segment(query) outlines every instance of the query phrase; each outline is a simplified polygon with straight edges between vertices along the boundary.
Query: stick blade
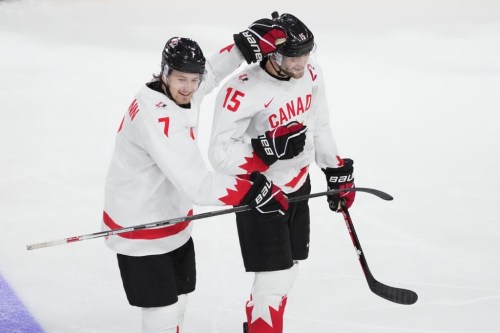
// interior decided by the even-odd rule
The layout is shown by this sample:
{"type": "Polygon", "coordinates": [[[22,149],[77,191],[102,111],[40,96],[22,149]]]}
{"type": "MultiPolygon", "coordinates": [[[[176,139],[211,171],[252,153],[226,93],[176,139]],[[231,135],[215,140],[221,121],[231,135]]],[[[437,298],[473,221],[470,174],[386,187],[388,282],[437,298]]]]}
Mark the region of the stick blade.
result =
{"type": "Polygon", "coordinates": [[[384,284],[377,281],[372,281],[369,285],[372,292],[381,297],[389,301],[400,304],[405,305],[410,305],[416,303],[418,299],[418,295],[414,292],[410,290],[388,286],[384,284]]]}
{"type": "Polygon", "coordinates": [[[374,189],[372,188],[356,187],[353,189],[354,191],[365,192],[374,195],[384,200],[389,201],[393,200],[394,198],[389,194],[380,190],[374,189]]]}

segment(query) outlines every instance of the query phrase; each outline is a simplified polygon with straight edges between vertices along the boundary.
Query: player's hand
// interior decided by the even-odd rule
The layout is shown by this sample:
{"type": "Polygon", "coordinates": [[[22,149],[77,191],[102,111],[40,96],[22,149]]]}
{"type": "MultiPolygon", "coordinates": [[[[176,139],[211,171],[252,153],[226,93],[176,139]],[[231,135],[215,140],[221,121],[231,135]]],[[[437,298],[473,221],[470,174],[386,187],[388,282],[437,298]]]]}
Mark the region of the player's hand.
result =
{"type": "MultiPolygon", "coordinates": [[[[338,168],[326,168],[321,170],[325,173],[327,181],[328,190],[354,188],[353,167],[353,160],[347,158],[343,160],[344,164],[338,168]]],[[[336,194],[327,196],[327,200],[332,211],[339,211],[340,207],[340,200],[345,200],[345,207],[350,208],[354,201],[356,192],[352,191],[350,192],[343,192],[336,194]]]]}
{"type": "Polygon", "coordinates": [[[249,178],[253,183],[251,187],[243,199],[241,203],[251,206],[262,218],[264,220],[272,221],[276,220],[281,221],[287,217],[288,207],[288,202],[286,197],[283,192],[262,174],[256,171],[251,173],[249,178]]]}
{"type": "Polygon", "coordinates": [[[232,35],[236,45],[244,57],[248,64],[261,61],[265,55],[275,52],[280,46],[286,42],[287,36],[283,27],[276,21],[266,18],[255,21],[247,29],[237,34],[232,35]]]}
{"type": "Polygon", "coordinates": [[[304,149],[307,127],[295,121],[286,125],[277,127],[273,130],[268,131],[254,139],[251,140],[252,146],[256,154],[263,160],[265,164],[269,166],[278,160],[290,159],[300,154],[304,149]]]}

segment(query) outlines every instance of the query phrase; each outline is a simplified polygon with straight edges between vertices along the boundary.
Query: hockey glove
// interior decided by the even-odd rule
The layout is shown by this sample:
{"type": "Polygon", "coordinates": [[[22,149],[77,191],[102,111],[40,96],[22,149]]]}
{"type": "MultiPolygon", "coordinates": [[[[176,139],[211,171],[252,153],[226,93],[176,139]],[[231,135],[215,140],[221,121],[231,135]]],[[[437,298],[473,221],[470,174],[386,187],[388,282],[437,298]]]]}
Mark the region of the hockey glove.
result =
{"type": "MultiPolygon", "coordinates": [[[[348,158],[343,160],[344,164],[338,168],[328,168],[322,169],[326,176],[327,182],[328,190],[341,189],[354,188],[353,167],[353,160],[348,158]]],[[[336,194],[327,196],[327,200],[332,211],[338,211],[340,207],[340,200],[345,200],[345,204],[347,208],[351,207],[351,206],[355,199],[356,192],[353,191],[349,192],[343,192],[336,194]]]]}
{"type": "Polygon", "coordinates": [[[275,52],[277,48],[286,42],[287,36],[284,29],[276,22],[270,19],[265,18],[256,21],[249,26],[248,29],[233,35],[234,40],[236,45],[244,57],[248,64],[261,61],[265,55],[275,52]]]}
{"type": "Polygon", "coordinates": [[[270,166],[278,160],[292,159],[303,151],[305,143],[307,126],[306,126],[295,121],[284,126],[280,126],[270,131],[268,131],[254,139],[251,140],[252,146],[256,154],[263,160],[266,165],[270,166]]]}
{"type": "Polygon", "coordinates": [[[249,178],[253,183],[251,187],[243,199],[241,203],[242,204],[251,206],[262,218],[262,219],[267,221],[272,220],[283,220],[287,217],[288,205],[287,199],[283,192],[262,174],[256,171],[250,174],[249,178]]]}

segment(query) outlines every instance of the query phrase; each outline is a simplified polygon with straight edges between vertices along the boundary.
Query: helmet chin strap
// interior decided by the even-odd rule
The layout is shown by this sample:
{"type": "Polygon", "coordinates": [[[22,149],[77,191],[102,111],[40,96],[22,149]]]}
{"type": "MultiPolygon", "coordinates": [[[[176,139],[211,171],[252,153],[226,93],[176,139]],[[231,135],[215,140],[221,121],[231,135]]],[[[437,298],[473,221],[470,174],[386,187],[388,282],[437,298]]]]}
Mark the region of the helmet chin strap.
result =
{"type": "Polygon", "coordinates": [[[278,76],[283,77],[290,77],[290,75],[289,75],[282,70],[281,65],[277,64],[278,66],[278,70],[275,66],[273,60],[276,60],[272,58],[269,58],[269,63],[270,61],[271,65],[278,76]]]}

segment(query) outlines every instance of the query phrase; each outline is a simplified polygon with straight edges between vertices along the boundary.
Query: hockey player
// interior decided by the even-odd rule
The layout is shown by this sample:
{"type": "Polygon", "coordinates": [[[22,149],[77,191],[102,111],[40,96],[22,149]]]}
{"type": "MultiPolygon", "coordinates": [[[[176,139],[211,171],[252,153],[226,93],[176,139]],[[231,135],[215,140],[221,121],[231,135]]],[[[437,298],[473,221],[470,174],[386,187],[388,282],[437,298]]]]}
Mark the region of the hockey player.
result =
{"type": "MultiPolygon", "coordinates": [[[[193,214],[192,203],[200,205],[250,205],[258,215],[270,220],[283,218],[287,211],[288,203],[282,192],[261,174],[255,173],[244,179],[207,171],[197,145],[198,116],[202,98],[243,62],[242,53],[254,52],[244,49],[248,45],[240,45],[240,50],[231,44],[207,61],[197,43],[191,39],[174,37],[168,40],[162,52],[161,73],[141,88],[134,98],[119,127],[116,138],[115,147],[105,185],[105,199],[102,228],[109,230],[193,214]]],[[[166,332],[179,333],[187,301],[187,294],[195,290],[196,274],[194,245],[191,237],[192,225],[188,221],[160,228],[138,230],[109,237],[106,241],[107,246],[117,253],[118,263],[125,292],[130,305],[142,308],[142,333],[166,332]]],[[[270,19],[261,19],[255,29],[261,37],[254,41],[262,53],[275,51],[278,44],[287,40],[283,29],[270,19]]]]}
{"type": "MultiPolygon", "coordinates": [[[[328,189],[353,188],[353,161],[340,158],[329,123],[329,110],[326,100],[323,73],[311,54],[315,48],[314,35],[304,24],[294,15],[273,13],[274,21],[285,28],[288,38],[285,44],[275,52],[271,53],[258,64],[250,66],[229,80],[219,92],[216,102],[209,157],[215,170],[234,175],[260,171],[286,192],[288,197],[309,194],[311,189],[308,171],[310,163],[314,161],[325,172],[328,189]],[[283,138],[283,133],[299,133],[306,135],[305,146],[297,145],[292,137],[283,138]]],[[[290,204],[287,223],[262,223],[259,215],[254,212],[243,212],[236,215],[241,250],[246,271],[256,272],[250,298],[246,304],[247,324],[245,329],[252,333],[282,333],[283,317],[288,293],[296,279],[298,261],[308,258],[310,222],[308,202],[303,201],[290,204]]],[[[354,202],[355,192],[347,192],[341,195],[334,195],[327,197],[331,210],[338,211],[340,200],[345,200],[348,208],[354,202]]],[[[245,45],[248,41],[239,33],[235,38],[236,45],[245,45]]],[[[247,57],[247,63],[254,59],[247,57]]]]}

